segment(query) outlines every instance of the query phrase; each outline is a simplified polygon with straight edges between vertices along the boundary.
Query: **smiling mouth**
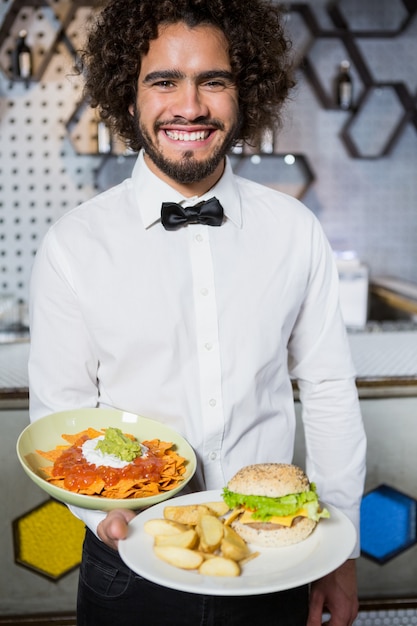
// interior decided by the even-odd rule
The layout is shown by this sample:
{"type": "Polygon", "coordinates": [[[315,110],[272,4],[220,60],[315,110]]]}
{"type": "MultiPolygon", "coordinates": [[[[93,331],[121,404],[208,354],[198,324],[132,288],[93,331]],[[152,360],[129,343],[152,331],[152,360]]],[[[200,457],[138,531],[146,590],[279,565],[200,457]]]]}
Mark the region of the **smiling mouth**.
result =
{"type": "Polygon", "coordinates": [[[166,136],[175,141],[182,141],[186,142],[195,141],[202,141],[208,138],[211,131],[207,130],[196,131],[186,132],[188,131],[169,130],[165,130],[166,136]]]}

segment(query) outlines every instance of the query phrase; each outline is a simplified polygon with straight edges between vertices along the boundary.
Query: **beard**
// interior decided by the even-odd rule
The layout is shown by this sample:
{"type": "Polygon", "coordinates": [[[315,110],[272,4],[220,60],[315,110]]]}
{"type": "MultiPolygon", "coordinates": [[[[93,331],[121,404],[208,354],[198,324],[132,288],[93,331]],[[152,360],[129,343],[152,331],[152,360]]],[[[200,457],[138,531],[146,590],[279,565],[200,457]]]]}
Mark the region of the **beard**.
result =
{"type": "MultiPolygon", "coordinates": [[[[158,169],[164,174],[176,182],[182,184],[188,184],[200,182],[211,175],[216,169],[229,151],[238,137],[240,126],[240,120],[237,120],[225,136],[223,141],[208,158],[202,161],[195,159],[193,150],[188,150],[184,151],[180,160],[173,160],[166,157],[154,142],[146,129],[141,123],[139,114],[135,110],[135,115],[138,140],[147,155],[158,169]]],[[[198,123],[202,126],[206,125],[209,127],[224,131],[224,124],[218,120],[205,120],[198,123]]],[[[155,137],[160,126],[167,124],[166,122],[159,122],[154,125],[155,137]]],[[[178,121],[173,122],[178,126],[178,121]]],[[[188,125],[183,124],[185,128],[188,125]]]]}

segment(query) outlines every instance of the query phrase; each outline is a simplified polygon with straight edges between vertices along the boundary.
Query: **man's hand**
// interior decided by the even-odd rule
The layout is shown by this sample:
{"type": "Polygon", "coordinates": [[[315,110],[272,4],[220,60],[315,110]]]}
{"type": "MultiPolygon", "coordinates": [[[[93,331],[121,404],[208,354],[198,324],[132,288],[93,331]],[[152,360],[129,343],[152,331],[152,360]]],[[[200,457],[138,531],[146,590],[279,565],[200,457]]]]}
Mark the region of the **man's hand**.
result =
{"type": "Polygon", "coordinates": [[[311,584],[309,616],[307,626],[322,626],[322,614],[326,612],[330,614],[330,621],[326,622],[329,626],[352,626],[358,612],[359,605],[357,595],[356,566],[355,560],[350,559],[333,572],[311,584]]]}
{"type": "Polygon", "coordinates": [[[118,550],[118,541],[127,537],[128,523],[135,517],[135,513],[133,511],[126,509],[116,509],[109,512],[105,518],[105,519],[100,522],[97,528],[97,533],[99,537],[106,545],[115,550],[118,550]]]}

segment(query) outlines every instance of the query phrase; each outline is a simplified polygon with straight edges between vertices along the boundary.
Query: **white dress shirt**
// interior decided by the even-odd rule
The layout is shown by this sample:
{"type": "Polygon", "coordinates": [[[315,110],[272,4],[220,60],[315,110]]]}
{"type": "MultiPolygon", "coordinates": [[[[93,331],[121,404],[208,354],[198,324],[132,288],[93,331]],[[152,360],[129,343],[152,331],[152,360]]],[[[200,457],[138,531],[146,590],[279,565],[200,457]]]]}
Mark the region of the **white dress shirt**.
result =
{"type": "MultiPolygon", "coordinates": [[[[38,252],[33,271],[31,290],[30,409],[32,421],[50,412],[85,407],[113,407],[162,421],[185,436],[197,453],[198,467],[193,487],[197,489],[220,489],[244,465],[261,462],[292,462],[295,421],[291,376],[299,382],[307,447],[307,470],[310,480],[316,482],[321,499],[345,511],[356,525],[364,478],[365,440],[346,333],[338,303],[338,278],[329,245],[315,216],[296,199],[233,175],[229,161],[222,179],[202,198],[185,198],[149,171],[140,152],[131,178],[65,214],[48,232],[38,252]],[[167,232],[159,222],[162,201],[180,202],[190,205],[216,195],[224,208],[225,219],[221,228],[194,224],[167,232]]],[[[93,530],[105,514],[72,508],[93,530]]]]}

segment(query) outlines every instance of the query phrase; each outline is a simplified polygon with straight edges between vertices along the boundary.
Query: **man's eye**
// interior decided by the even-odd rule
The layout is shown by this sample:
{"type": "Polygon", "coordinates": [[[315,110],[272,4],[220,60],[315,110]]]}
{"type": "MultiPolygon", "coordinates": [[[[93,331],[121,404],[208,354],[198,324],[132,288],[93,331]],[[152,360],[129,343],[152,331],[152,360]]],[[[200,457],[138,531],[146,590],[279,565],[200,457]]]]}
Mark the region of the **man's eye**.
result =
{"type": "Polygon", "coordinates": [[[212,80],[204,83],[204,86],[209,89],[216,90],[220,90],[226,88],[226,85],[224,81],[212,80]]]}
{"type": "Polygon", "coordinates": [[[204,88],[211,91],[221,91],[225,90],[229,88],[233,88],[234,84],[232,81],[230,81],[222,79],[211,79],[213,80],[208,80],[203,83],[202,86],[204,88]]]}
{"type": "Polygon", "coordinates": [[[169,88],[174,86],[174,84],[172,81],[166,80],[161,80],[154,83],[154,86],[159,87],[165,89],[165,88],[169,88]]]}

